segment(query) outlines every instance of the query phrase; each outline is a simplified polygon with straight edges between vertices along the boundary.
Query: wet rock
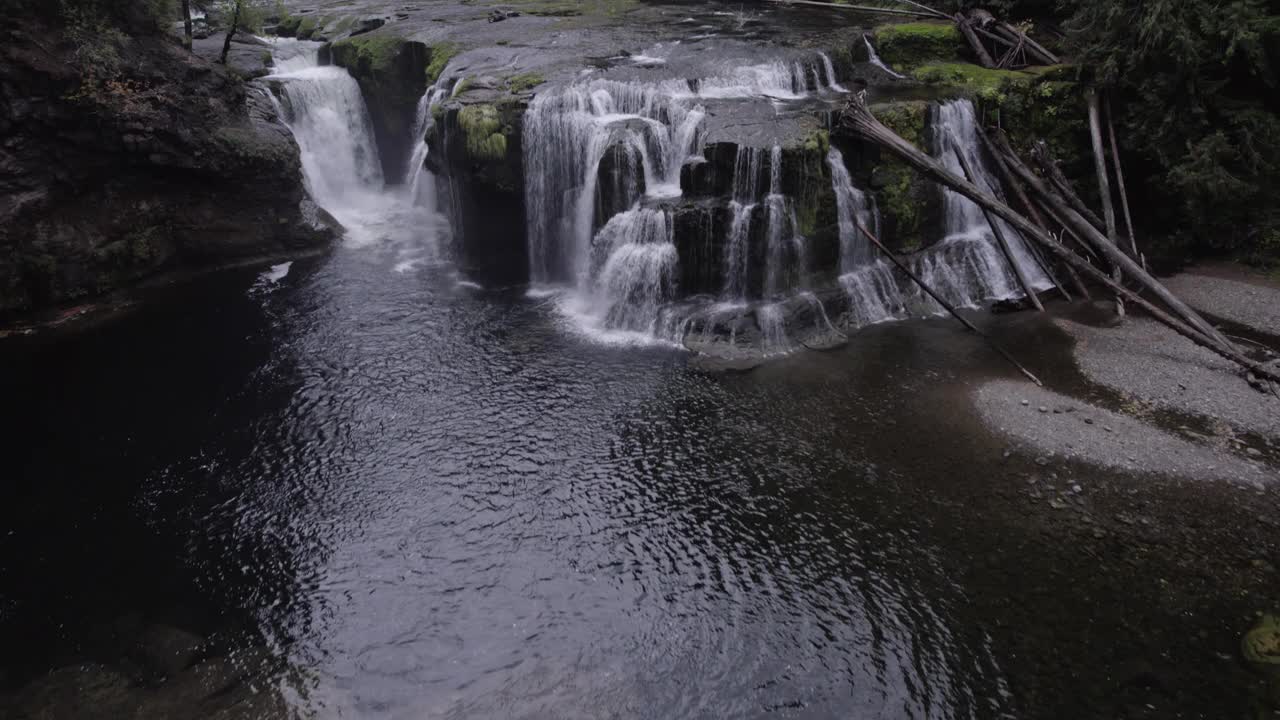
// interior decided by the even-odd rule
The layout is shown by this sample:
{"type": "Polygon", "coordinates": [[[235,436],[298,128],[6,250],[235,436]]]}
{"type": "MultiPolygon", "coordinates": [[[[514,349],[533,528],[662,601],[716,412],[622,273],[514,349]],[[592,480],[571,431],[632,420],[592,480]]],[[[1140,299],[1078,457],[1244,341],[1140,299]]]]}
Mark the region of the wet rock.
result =
{"type": "Polygon", "coordinates": [[[354,27],[350,32],[350,36],[357,36],[377,29],[383,26],[387,21],[381,17],[362,17],[357,20],[354,27]]]}

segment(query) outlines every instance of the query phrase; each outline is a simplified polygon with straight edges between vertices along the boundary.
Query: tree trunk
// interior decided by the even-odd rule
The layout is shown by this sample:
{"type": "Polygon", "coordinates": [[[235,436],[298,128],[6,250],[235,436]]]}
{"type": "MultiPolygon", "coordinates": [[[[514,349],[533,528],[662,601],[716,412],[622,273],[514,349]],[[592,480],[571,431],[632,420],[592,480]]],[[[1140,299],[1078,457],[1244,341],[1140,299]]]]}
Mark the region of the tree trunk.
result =
{"type": "Polygon", "coordinates": [[[220,63],[226,65],[233,38],[238,28],[243,0],[235,0],[234,9],[231,23],[227,31],[220,57],[220,63]]]}
{"type": "MultiPolygon", "coordinates": [[[[998,223],[989,210],[983,207],[983,214],[995,237],[1003,255],[1013,272],[1027,299],[1035,306],[1038,311],[1043,312],[1044,308],[1028,279],[1023,269],[1014,256],[1008,241],[998,223]]],[[[967,180],[973,184],[975,174],[954,138],[952,139],[953,151],[957,158],[967,180]]]]}
{"type": "MultiPolygon", "coordinates": [[[[1249,359],[1197,314],[1116,248],[1111,247],[1110,252],[1129,274],[1144,285],[1171,309],[1187,321],[1182,321],[1120,284],[1115,282],[994,197],[950,171],[881,124],[866,107],[864,97],[860,94],[844,108],[840,122],[842,128],[879,145],[935,181],[947,186],[1004,219],[1020,231],[1094,280],[1107,286],[1183,336],[1268,380],[1280,382],[1280,374],[1249,359]]],[[[1041,194],[1083,232],[1093,233],[1105,248],[1107,241],[1087,221],[1046,191],[1034,174],[1025,179],[1031,189],[1041,194]]]]}
{"type": "Polygon", "coordinates": [[[1131,251],[1135,258],[1140,257],[1136,244],[1136,237],[1130,211],[1121,163],[1119,150],[1114,127],[1109,98],[1103,97],[1105,109],[1112,156],[1122,208],[1126,224],[1131,251]]]}
{"type": "Polygon", "coordinates": [[[988,335],[959,313],[957,309],[931,288],[876,237],[855,219],[855,223],[859,231],[873,243],[897,268],[903,272],[940,305],[970,330],[982,337],[995,351],[1011,363],[1023,374],[1038,386],[1043,386],[1041,381],[998,344],[988,335]]]}
{"type": "MultiPolygon", "coordinates": [[[[1042,230],[1047,230],[1047,225],[1037,209],[1027,196],[1021,185],[1013,176],[1002,157],[993,144],[986,131],[979,122],[976,128],[978,137],[995,164],[1004,186],[1016,197],[1030,219],[1042,230]]],[[[1033,244],[1032,246],[1036,259],[1044,273],[1052,278],[1058,290],[1068,302],[1073,301],[1071,296],[1033,244]]],[[[1066,269],[1075,287],[1084,297],[1088,298],[1088,294],[1075,270],[1066,264],[1066,269]]]]}
{"type": "Polygon", "coordinates": [[[193,45],[193,27],[190,4],[190,0],[182,0],[181,7],[184,23],[184,47],[190,51],[193,45]]]}
{"type": "Polygon", "coordinates": [[[965,18],[962,14],[957,13],[954,20],[958,28],[964,36],[977,57],[983,68],[995,68],[995,62],[985,48],[970,24],[969,20],[965,18]]]}
{"type": "Polygon", "coordinates": [[[1095,167],[1103,211],[1103,217],[1108,240],[1114,244],[1118,244],[1118,238],[1114,208],[1111,193],[1105,150],[1102,137],[1100,104],[1097,92],[1091,88],[1086,94],[1091,137],[1095,167]]]}

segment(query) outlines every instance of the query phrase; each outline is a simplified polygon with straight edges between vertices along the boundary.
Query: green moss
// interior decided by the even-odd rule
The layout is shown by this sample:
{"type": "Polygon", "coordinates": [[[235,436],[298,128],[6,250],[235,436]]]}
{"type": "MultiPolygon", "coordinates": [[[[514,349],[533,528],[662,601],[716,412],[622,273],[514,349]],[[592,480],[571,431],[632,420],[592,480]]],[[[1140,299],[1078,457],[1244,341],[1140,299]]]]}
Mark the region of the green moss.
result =
{"type": "Polygon", "coordinates": [[[356,19],[354,16],[342,16],[333,27],[332,30],[337,33],[341,33],[349,31],[354,26],[356,19]]]}
{"type": "Polygon", "coordinates": [[[879,56],[886,62],[901,70],[910,68],[930,60],[941,59],[953,59],[959,57],[965,46],[959,30],[951,23],[925,21],[879,26],[873,33],[879,56]]]}
{"type": "Polygon", "coordinates": [[[1242,652],[1246,660],[1252,663],[1264,665],[1280,665],[1280,617],[1273,615],[1264,615],[1250,631],[1246,633],[1242,641],[1242,652]]]}
{"type": "Polygon", "coordinates": [[[295,37],[301,40],[305,40],[310,39],[316,30],[318,25],[318,19],[314,16],[308,16],[301,19],[296,29],[295,37]]]}
{"type": "Polygon", "coordinates": [[[925,143],[925,130],[929,107],[929,103],[925,101],[906,101],[872,106],[871,111],[879,121],[900,136],[919,147],[923,147],[925,143]]]}
{"type": "Polygon", "coordinates": [[[428,47],[428,62],[425,71],[428,84],[434,84],[439,78],[450,61],[460,53],[461,49],[453,43],[444,42],[428,47]]]}
{"type": "Polygon", "coordinates": [[[951,85],[963,88],[986,100],[999,101],[1003,99],[1006,85],[1013,83],[1027,84],[1035,79],[1034,74],[1017,71],[990,69],[967,63],[932,62],[914,69],[911,74],[917,80],[931,84],[951,85]]]}
{"type": "Polygon", "coordinates": [[[356,71],[357,76],[365,76],[389,74],[393,71],[393,65],[397,55],[406,42],[403,38],[391,35],[362,35],[338,41],[331,46],[335,64],[356,71]]]}
{"type": "Polygon", "coordinates": [[[470,87],[473,79],[469,76],[467,76],[456,83],[451,94],[451,97],[458,97],[467,91],[470,87]]]}
{"type": "Polygon", "coordinates": [[[507,81],[508,88],[511,92],[518,93],[524,92],[544,83],[545,79],[541,74],[534,72],[527,72],[510,77],[507,81]]]}
{"type": "Polygon", "coordinates": [[[821,129],[814,132],[808,137],[805,140],[802,147],[808,153],[815,153],[821,158],[825,158],[830,148],[830,138],[827,130],[821,129]]]}
{"type": "Polygon", "coordinates": [[[919,249],[922,245],[922,238],[921,234],[924,217],[923,207],[916,191],[916,176],[911,168],[896,160],[888,160],[876,170],[876,179],[880,185],[877,194],[877,200],[882,212],[896,221],[894,236],[897,241],[899,249],[909,252],[919,249]]]}
{"type": "Polygon", "coordinates": [[[295,36],[298,32],[303,19],[302,17],[285,14],[279,21],[277,25],[277,35],[284,37],[295,36]]]}
{"type": "Polygon", "coordinates": [[[464,106],[458,113],[458,123],[464,134],[467,152],[474,160],[501,160],[506,156],[507,143],[498,109],[489,103],[464,106]]]}

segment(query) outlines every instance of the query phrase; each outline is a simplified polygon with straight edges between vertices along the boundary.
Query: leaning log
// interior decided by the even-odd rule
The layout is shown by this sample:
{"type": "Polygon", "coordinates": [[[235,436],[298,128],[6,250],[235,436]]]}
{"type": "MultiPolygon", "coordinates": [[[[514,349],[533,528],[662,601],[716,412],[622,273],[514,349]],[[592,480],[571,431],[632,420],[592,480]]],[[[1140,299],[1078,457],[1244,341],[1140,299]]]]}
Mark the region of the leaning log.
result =
{"type": "Polygon", "coordinates": [[[1141,257],[1136,245],[1135,232],[1129,206],[1118,145],[1116,137],[1110,103],[1108,96],[1103,99],[1109,135],[1112,159],[1116,175],[1117,184],[1129,239],[1130,249],[1134,257],[1141,257]]]}
{"type": "MultiPolygon", "coordinates": [[[[987,208],[983,207],[982,211],[985,219],[991,230],[1006,261],[1009,265],[1025,295],[1038,311],[1044,312],[1044,308],[1035,291],[1028,279],[1024,270],[1013,254],[1012,249],[998,222],[987,208]]],[[[952,147],[967,180],[971,183],[975,183],[975,176],[971,167],[960,148],[958,142],[952,137],[952,147]]]]}
{"type": "Polygon", "coordinates": [[[970,46],[982,67],[987,68],[995,68],[996,64],[975,32],[969,20],[962,13],[957,13],[954,17],[954,22],[970,46]]]}
{"type": "Polygon", "coordinates": [[[874,235],[855,219],[855,223],[859,231],[873,243],[898,269],[904,273],[926,293],[970,330],[982,337],[994,350],[1012,364],[1024,375],[1038,386],[1043,386],[1042,382],[993,339],[960,313],[956,308],[926,283],[891,251],[874,235]]]}
{"type": "MultiPolygon", "coordinates": [[[[1215,329],[1117,249],[1112,248],[1119,262],[1127,263],[1126,272],[1145,286],[1172,310],[1187,320],[1179,318],[1110,278],[1063,246],[999,200],[971,183],[953,174],[935,160],[898,136],[878,121],[866,106],[865,93],[859,93],[845,106],[840,119],[840,127],[883,148],[918,170],[925,176],[950,188],[989,210],[1066,262],[1071,264],[1093,280],[1107,286],[1127,300],[1143,308],[1154,318],[1190,340],[1268,380],[1280,383],[1280,373],[1247,358],[1215,329]]],[[[1062,206],[1074,224],[1082,225],[1097,234],[1081,216],[1062,206]]],[[[1034,191],[1041,192],[1044,186],[1032,175],[1035,185],[1028,184],[1034,191]]],[[[1055,203],[1062,202],[1048,196],[1055,203]]]]}
{"type": "Polygon", "coordinates": [[[819,7],[836,10],[900,15],[916,17],[937,17],[939,15],[920,11],[879,7],[841,4],[830,2],[819,2],[815,0],[766,0],[773,3],[789,5],[793,4],[819,7]]]}
{"type": "MultiPolygon", "coordinates": [[[[995,165],[1005,189],[1016,197],[1029,218],[1042,230],[1048,229],[1039,212],[1026,195],[1021,185],[1013,176],[980,122],[976,127],[977,136],[995,165]]],[[[1068,302],[1073,301],[1071,296],[1045,260],[1035,244],[1029,244],[1042,271],[1053,280],[1055,286],[1068,302]]],[[[1075,287],[1084,297],[1088,298],[1088,293],[1078,275],[1069,265],[1064,265],[1075,287]]]]}
{"type": "Polygon", "coordinates": [[[1103,212],[1103,218],[1108,239],[1114,244],[1118,244],[1118,239],[1115,214],[1111,194],[1109,176],[1102,137],[1100,104],[1096,90],[1089,89],[1086,94],[1086,98],[1095,168],[1103,212]]]}

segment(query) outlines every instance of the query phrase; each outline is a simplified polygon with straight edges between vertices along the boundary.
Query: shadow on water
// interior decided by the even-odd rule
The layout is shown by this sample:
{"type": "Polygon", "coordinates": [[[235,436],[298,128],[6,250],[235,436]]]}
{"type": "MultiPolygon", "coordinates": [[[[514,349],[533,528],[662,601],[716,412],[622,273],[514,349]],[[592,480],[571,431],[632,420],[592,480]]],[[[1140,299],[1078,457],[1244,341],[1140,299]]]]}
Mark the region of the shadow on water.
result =
{"type": "MultiPolygon", "coordinates": [[[[50,669],[90,660],[139,674],[138,706],[166,685],[138,668],[138,629],[170,624],[209,639],[206,655],[259,647],[288,666],[263,665],[257,687],[277,689],[296,711],[329,716],[559,717],[840,716],[867,717],[1150,716],[1177,706],[1189,716],[1240,716],[1251,680],[1227,660],[1241,619],[1261,601],[1267,583],[1237,565],[1274,544],[1221,522],[1257,500],[1185,483],[1135,479],[1070,465],[1045,469],[1026,457],[1003,457],[1004,442],[982,428],[967,398],[975,382],[1008,373],[977,341],[944,320],[873,326],[839,352],[795,354],[745,375],[709,375],[689,369],[686,355],[669,349],[596,347],[564,329],[557,313],[517,289],[484,291],[460,286],[440,267],[398,274],[367,252],[345,249],[324,260],[298,264],[274,285],[241,271],[200,281],[111,324],[63,337],[0,347],[14,480],[4,486],[0,563],[0,681],[15,690],[50,669]],[[1063,516],[1025,493],[1031,473],[1090,485],[1087,511],[1063,516]],[[1120,512],[1150,520],[1127,536],[1103,526],[1120,512]]],[[[1070,385],[1072,369],[1052,364],[1068,341],[1042,318],[987,321],[1047,376],[1070,385]]]]}

